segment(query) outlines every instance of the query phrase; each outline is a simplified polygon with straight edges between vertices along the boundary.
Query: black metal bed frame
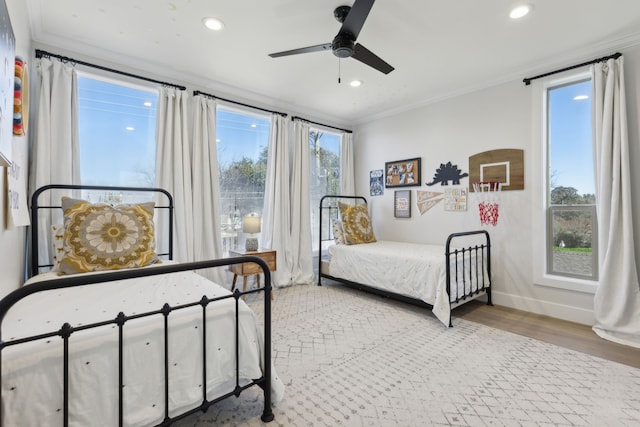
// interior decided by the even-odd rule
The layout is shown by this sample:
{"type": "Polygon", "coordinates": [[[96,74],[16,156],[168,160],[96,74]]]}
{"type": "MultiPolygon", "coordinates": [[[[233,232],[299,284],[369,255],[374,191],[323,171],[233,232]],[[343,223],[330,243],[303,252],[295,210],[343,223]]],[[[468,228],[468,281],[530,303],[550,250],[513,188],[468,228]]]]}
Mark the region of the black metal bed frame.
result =
{"type": "MultiPolygon", "coordinates": [[[[483,293],[487,295],[487,305],[492,305],[491,290],[491,245],[489,233],[485,230],[451,233],[446,240],[444,252],[446,267],[446,290],[451,308],[475,298],[483,293]],[[475,235],[483,235],[485,240],[484,244],[452,249],[452,243],[458,238],[475,235]],[[455,280],[455,296],[451,295],[452,284],[451,269],[456,271],[455,280]],[[462,270],[462,293],[459,289],[458,274],[462,270]],[[468,265],[473,258],[475,265],[475,286],[472,266],[468,265]],[[488,281],[485,278],[483,266],[486,262],[488,281]]],[[[319,206],[319,236],[318,259],[318,286],[322,286],[321,279],[325,278],[335,281],[350,287],[396,300],[432,309],[433,306],[419,299],[381,289],[321,272],[324,259],[322,253],[323,242],[333,240],[333,234],[330,222],[332,218],[338,218],[339,209],[337,205],[338,200],[342,199],[355,203],[367,204],[366,198],[359,196],[326,195],[321,198],[319,206]],[[326,217],[329,233],[323,234],[323,222],[326,217]]],[[[451,314],[449,320],[449,326],[452,326],[451,314]]]]}
{"type": "MultiPolygon", "coordinates": [[[[119,332],[118,348],[119,356],[118,368],[119,426],[123,426],[123,397],[124,329],[128,321],[161,314],[164,318],[164,420],[157,426],[168,426],[181,419],[200,411],[205,411],[212,405],[231,396],[239,396],[242,391],[255,385],[259,386],[264,392],[264,408],[261,417],[262,421],[269,422],[275,418],[271,408],[271,348],[272,344],[271,327],[271,273],[265,261],[254,255],[237,257],[126,270],[118,270],[96,275],[71,275],[67,277],[34,283],[11,292],[0,301],[0,402],[2,390],[3,350],[10,347],[50,337],[60,337],[63,341],[63,426],[69,426],[69,338],[76,332],[112,324],[117,325],[119,332]],[[113,318],[109,318],[99,322],[73,327],[67,321],[58,329],[32,336],[4,341],[2,337],[2,324],[7,313],[15,303],[32,294],[53,290],[156,275],[218,267],[243,263],[257,263],[264,272],[264,287],[243,292],[236,289],[232,295],[213,298],[203,295],[200,300],[189,303],[172,306],[166,303],[156,310],[128,316],[120,312],[113,318]],[[203,386],[202,401],[199,405],[181,414],[169,417],[169,364],[168,347],[169,317],[172,313],[192,307],[202,306],[202,378],[205,385],[207,376],[206,309],[209,304],[232,298],[235,300],[235,387],[233,391],[211,400],[207,400],[207,387],[203,386]],[[262,377],[241,385],[239,369],[239,298],[245,295],[264,291],[264,364],[262,377]]],[[[49,185],[34,192],[34,199],[46,189],[80,189],[141,192],[162,192],[169,198],[169,204],[160,208],[170,209],[169,235],[172,240],[172,226],[173,204],[171,195],[164,190],[158,189],[123,187],[71,186],[49,185]]],[[[61,206],[38,206],[37,201],[32,206],[32,218],[37,218],[37,210],[46,208],[50,210],[61,206]]],[[[0,423],[2,418],[4,405],[0,405],[0,423]]],[[[38,261],[35,260],[35,272],[38,268],[38,261]]],[[[37,246],[31,250],[37,255],[37,246]]],[[[32,241],[38,243],[37,235],[32,241]]],[[[171,249],[167,255],[172,256],[171,249]]]]}

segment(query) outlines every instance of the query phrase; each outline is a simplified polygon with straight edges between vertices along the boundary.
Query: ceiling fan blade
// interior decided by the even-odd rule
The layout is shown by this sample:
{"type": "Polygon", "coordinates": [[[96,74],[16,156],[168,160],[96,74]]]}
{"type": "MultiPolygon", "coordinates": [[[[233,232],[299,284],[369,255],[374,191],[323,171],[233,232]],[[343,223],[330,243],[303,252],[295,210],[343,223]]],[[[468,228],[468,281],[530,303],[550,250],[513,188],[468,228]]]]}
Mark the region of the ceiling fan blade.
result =
{"type": "Polygon", "coordinates": [[[356,0],[348,13],[338,34],[342,34],[349,33],[354,41],[358,36],[372,7],[375,0],[356,0]]]}
{"type": "Polygon", "coordinates": [[[388,74],[395,69],[389,64],[357,42],[354,48],[354,53],[351,57],[381,72],[385,74],[388,74]]]}
{"type": "Polygon", "coordinates": [[[274,53],[268,55],[273,58],[292,55],[307,53],[327,50],[331,50],[332,44],[330,43],[323,44],[285,51],[274,53]]]}

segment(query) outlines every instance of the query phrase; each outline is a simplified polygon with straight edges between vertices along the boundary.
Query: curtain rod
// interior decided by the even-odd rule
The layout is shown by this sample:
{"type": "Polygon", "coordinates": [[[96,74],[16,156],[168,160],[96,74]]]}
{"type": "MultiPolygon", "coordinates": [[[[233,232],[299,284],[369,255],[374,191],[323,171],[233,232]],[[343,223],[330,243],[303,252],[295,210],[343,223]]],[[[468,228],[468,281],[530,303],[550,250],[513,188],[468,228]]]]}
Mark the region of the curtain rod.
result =
{"type": "Polygon", "coordinates": [[[180,90],[186,90],[185,86],[164,82],[149,78],[102,66],[78,60],[64,56],[47,52],[42,50],[36,49],[35,53],[37,58],[48,57],[53,57],[58,59],[63,62],[69,62],[81,65],[98,69],[105,71],[138,79],[167,86],[173,87],[180,90]]]}
{"type": "Polygon", "coordinates": [[[250,108],[270,113],[277,114],[285,118],[288,114],[259,107],[239,102],[223,98],[197,90],[193,92],[193,96],[203,95],[213,99],[217,99],[223,101],[250,108]]]}
{"type": "Polygon", "coordinates": [[[614,53],[614,54],[589,61],[579,64],[560,69],[539,75],[533,77],[525,78],[524,77],[523,81],[526,85],[530,85],[531,81],[537,79],[549,76],[555,74],[570,70],[588,65],[606,61],[610,59],[618,59],[622,54],[618,52],[614,53]]]}
{"type": "Polygon", "coordinates": [[[313,124],[342,131],[348,133],[353,133],[353,131],[351,130],[341,128],[316,122],[306,119],[305,119],[301,117],[294,116],[291,118],[293,122],[295,120],[300,120],[313,124]]]}

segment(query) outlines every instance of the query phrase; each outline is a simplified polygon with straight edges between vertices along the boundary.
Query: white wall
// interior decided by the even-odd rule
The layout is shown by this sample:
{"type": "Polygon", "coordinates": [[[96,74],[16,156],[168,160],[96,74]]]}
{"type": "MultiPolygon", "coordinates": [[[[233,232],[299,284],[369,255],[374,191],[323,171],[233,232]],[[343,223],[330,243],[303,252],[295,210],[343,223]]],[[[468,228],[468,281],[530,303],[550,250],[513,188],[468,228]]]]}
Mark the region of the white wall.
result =
{"type": "MultiPolygon", "coordinates": [[[[542,142],[532,140],[532,88],[518,80],[428,105],[390,117],[386,117],[358,126],[355,131],[356,169],[356,192],[368,198],[376,237],[380,239],[443,244],[449,233],[484,228],[491,233],[494,278],[493,303],[588,324],[593,323],[592,294],[542,286],[533,283],[532,244],[532,217],[531,206],[533,181],[540,179],[540,164],[534,164],[533,146],[542,142]],[[421,216],[415,204],[415,190],[442,191],[440,184],[429,187],[424,184],[430,182],[436,169],[440,164],[450,161],[468,173],[468,157],[484,151],[503,148],[523,149],[525,162],[525,190],[502,192],[499,221],[496,227],[480,225],[477,210],[477,199],[471,193],[468,212],[445,212],[442,202],[421,216]],[[393,216],[393,188],[385,189],[384,196],[370,197],[368,188],[369,170],[384,169],[384,162],[422,157],[422,186],[401,188],[412,190],[412,218],[398,219],[393,216]]],[[[620,49],[625,57],[625,74],[627,78],[630,134],[633,155],[632,168],[639,163],[640,151],[638,144],[638,93],[640,84],[640,48],[620,49]]],[[[635,199],[636,207],[640,209],[640,189],[636,189],[635,199]]],[[[636,172],[632,182],[639,182],[640,172],[636,172]]],[[[467,177],[460,182],[462,186],[470,185],[467,177]]]]}
{"type": "MultiPolygon", "coordinates": [[[[20,286],[23,281],[25,236],[25,227],[8,228],[7,207],[7,187],[6,168],[0,168],[0,252],[1,256],[0,261],[0,295],[4,295],[20,286]]],[[[31,61],[31,36],[26,8],[26,3],[22,0],[6,0],[9,13],[16,41],[16,54],[27,60],[28,65],[31,61]]],[[[21,142],[27,144],[27,138],[21,137],[21,142]]],[[[31,67],[28,71],[32,72],[31,67]]]]}

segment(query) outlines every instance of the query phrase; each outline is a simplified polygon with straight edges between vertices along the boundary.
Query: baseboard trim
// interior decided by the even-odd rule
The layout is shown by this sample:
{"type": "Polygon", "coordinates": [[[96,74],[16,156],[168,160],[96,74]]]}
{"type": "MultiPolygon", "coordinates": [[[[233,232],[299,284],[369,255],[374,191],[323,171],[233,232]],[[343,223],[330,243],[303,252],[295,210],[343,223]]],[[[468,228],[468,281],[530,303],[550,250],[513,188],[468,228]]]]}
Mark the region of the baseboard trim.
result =
{"type": "Polygon", "coordinates": [[[523,297],[515,295],[492,291],[492,301],[494,304],[508,307],[533,313],[552,317],[591,326],[595,323],[593,310],[580,308],[556,303],[552,302],[523,297]]]}

